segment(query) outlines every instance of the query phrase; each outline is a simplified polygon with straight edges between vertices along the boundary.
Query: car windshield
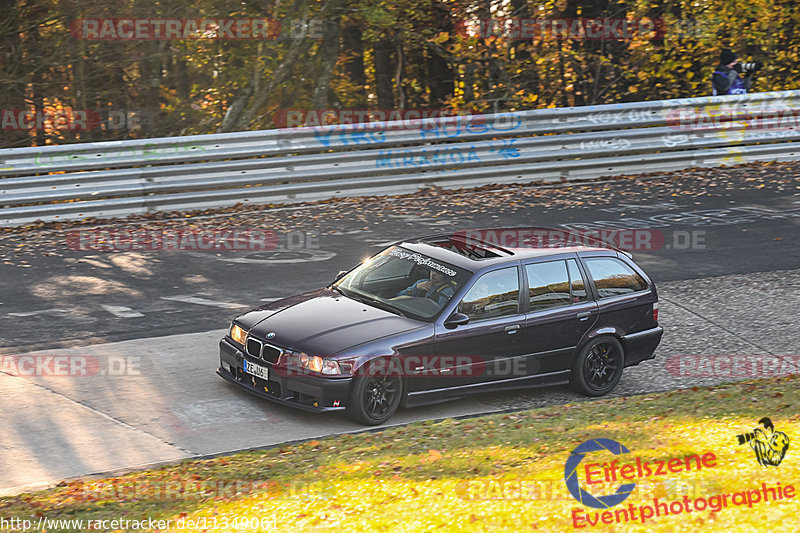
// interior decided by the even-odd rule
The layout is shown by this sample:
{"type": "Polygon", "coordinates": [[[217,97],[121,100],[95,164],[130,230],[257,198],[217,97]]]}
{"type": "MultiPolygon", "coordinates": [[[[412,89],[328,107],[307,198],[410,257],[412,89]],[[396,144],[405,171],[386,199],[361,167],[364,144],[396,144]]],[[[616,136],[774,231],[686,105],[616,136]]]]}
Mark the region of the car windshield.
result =
{"type": "Polygon", "coordinates": [[[470,277],[470,272],[418,253],[395,246],[365,261],[334,284],[334,288],[346,296],[398,314],[425,321],[431,321],[446,305],[470,277]]]}

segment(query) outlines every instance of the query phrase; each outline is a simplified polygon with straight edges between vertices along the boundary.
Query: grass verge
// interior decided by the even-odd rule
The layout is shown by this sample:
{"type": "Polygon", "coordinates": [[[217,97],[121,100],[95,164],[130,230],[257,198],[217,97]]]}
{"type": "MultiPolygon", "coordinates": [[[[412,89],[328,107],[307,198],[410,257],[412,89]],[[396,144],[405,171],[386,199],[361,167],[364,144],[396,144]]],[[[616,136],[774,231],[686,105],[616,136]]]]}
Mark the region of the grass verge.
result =
{"type": "MultiPolygon", "coordinates": [[[[800,496],[767,492],[754,493],[759,489],[794,487],[800,467],[795,448],[800,429],[800,375],[721,386],[603,400],[459,420],[424,422],[378,432],[333,437],[294,445],[200,461],[190,461],[113,478],[70,482],[49,490],[0,499],[0,518],[29,520],[33,531],[133,530],[142,525],[170,531],[558,531],[589,530],[620,531],[685,531],[703,528],[714,531],[792,530],[800,511],[800,496]],[[678,470],[631,480],[637,484],[628,499],[606,511],[583,505],[571,496],[564,481],[564,465],[571,452],[585,440],[610,438],[626,446],[630,453],[616,456],[605,450],[588,454],[577,470],[581,486],[596,496],[612,494],[623,481],[585,483],[586,464],[608,464],[616,458],[622,466],[648,461],[655,470],[658,461],[714,453],[714,466],[678,470]],[[736,436],[752,431],[766,415],[791,443],[780,466],[761,466],[749,444],[739,445],[736,436]],[[663,504],[682,501],[682,512],[660,513],[642,523],[644,506],[655,508],[655,499],[663,504]],[[57,524],[55,520],[83,520],[82,524],[57,524]],[[707,505],[700,511],[699,498],[707,505]]],[[[3,529],[14,530],[14,524],[6,521],[3,529]]]]}

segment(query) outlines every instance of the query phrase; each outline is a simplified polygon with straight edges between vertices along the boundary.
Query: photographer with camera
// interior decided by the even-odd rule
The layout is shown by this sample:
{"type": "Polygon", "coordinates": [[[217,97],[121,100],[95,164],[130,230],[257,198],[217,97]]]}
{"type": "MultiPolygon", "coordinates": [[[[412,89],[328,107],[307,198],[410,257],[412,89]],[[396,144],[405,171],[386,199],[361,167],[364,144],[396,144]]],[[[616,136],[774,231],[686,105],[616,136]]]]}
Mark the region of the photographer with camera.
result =
{"type": "Polygon", "coordinates": [[[741,63],[734,52],[728,49],[724,49],[720,55],[720,63],[712,75],[712,81],[713,95],[723,95],[746,94],[750,88],[752,83],[751,76],[761,67],[760,63],[741,63]]]}

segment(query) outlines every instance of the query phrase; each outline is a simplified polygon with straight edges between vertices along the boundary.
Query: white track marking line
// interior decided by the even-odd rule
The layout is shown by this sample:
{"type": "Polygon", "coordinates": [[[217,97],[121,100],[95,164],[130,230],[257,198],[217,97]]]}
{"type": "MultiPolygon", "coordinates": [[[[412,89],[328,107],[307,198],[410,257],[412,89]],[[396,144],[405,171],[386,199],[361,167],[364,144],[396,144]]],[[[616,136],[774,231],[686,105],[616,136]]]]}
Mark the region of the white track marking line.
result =
{"type": "Polygon", "coordinates": [[[42,310],[25,312],[12,312],[7,314],[11,316],[21,317],[25,317],[34,316],[42,314],[67,314],[72,312],[71,310],[62,308],[50,308],[42,310]]]}
{"type": "Polygon", "coordinates": [[[161,297],[161,299],[186,303],[216,307],[219,307],[229,309],[247,307],[247,305],[238,303],[224,302],[188,295],[177,295],[175,296],[169,296],[161,297]]]}
{"type": "Polygon", "coordinates": [[[136,318],[145,316],[145,315],[128,307],[124,306],[118,306],[102,304],[101,307],[113,315],[120,318],[136,318]]]}

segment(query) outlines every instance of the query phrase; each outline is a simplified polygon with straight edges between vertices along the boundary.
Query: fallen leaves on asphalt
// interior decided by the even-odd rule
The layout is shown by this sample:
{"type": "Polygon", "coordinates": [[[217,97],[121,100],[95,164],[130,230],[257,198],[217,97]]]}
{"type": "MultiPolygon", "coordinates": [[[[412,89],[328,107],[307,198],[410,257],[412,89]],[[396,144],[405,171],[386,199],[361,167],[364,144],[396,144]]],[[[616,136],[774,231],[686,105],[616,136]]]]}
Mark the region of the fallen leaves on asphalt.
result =
{"type": "Polygon", "coordinates": [[[686,203],[694,198],[709,197],[723,198],[744,191],[796,194],[800,191],[800,162],[758,162],[727,167],[685,169],[681,171],[622,176],[577,182],[492,185],[468,189],[447,190],[436,187],[401,196],[375,196],[337,198],[288,206],[279,204],[241,204],[231,207],[188,212],[153,213],[118,219],[90,219],[72,222],[40,222],[17,228],[0,228],[0,261],[6,265],[25,266],[24,256],[62,256],[69,252],[65,233],[70,230],[117,229],[156,231],[170,230],[269,229],[279,234],[295,230],[312,231],[319,236],[341,234],[344,225],[350,228],[360,224],[363,231],[399,220],[442,219],[458,219],[467,228],[476,215],[490,214],[501,224],[503,215],[525,211],[538,220],[557,210],[626,205],[649,205],[672,202],[686,203]]]}

